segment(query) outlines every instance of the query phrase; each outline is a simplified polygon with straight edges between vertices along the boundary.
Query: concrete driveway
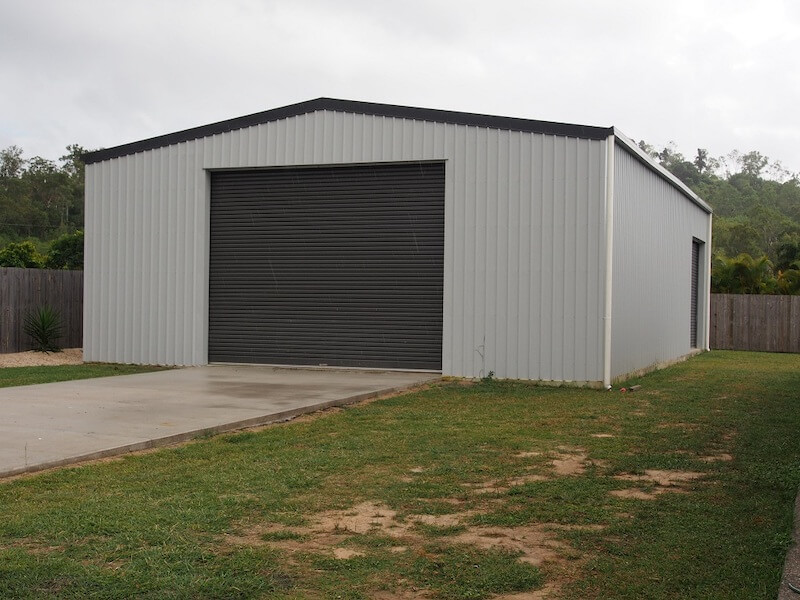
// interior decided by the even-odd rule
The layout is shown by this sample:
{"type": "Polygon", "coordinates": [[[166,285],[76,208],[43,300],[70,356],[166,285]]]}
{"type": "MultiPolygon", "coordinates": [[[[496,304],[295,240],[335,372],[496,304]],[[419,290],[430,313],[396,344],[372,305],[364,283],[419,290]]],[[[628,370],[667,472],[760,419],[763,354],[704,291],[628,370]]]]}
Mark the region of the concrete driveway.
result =
{"type": "Polygon", "coordinates": [[[423,373],[331,370],[311,370],[254,366],[213,365],[149,373],[0,389],[0,477],[28,472],[170,444],[208,433],[226,431],[286,420],[301,414],[408,388],[439,377],[423,373]]]}

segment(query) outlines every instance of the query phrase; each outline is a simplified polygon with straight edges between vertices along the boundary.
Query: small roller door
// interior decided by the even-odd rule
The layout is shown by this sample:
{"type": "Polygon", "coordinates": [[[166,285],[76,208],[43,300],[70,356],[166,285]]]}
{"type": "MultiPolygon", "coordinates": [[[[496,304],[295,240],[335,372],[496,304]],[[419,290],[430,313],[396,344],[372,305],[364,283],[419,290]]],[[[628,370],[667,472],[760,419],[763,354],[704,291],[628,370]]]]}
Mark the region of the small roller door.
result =
{"type": "Polygon", "coordinates": [[[691,269],[691,291],[690,314],[690,344],[693,349],[699,347],[698,340],[698,299],[700,243],[693,239],[692,246],[691,269]]]}
{"type": "Polygon", "coordinates": [[[407,163],[212,172],[210,253],[209,322],[209,361],[392,368],[441,369],[442,343],[444,207],[444,165],[440,163],[407,163]]]}

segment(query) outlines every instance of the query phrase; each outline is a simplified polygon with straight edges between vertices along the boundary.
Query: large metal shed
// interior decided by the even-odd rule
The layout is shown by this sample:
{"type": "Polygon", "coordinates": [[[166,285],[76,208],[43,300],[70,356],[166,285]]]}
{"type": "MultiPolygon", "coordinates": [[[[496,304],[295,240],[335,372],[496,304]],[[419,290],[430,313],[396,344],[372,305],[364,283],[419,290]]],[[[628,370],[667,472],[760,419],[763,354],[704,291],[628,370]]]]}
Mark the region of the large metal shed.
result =
{"type": "Polygon", "coordinates": [[[223,362],[433,370],[456,376],[485,376],[606,385],[632,372],[669,363],[708,347],[711,208],[616,129],[322,98],[86,154],[85,360],[149,364],[194,365],[223,362]]]}

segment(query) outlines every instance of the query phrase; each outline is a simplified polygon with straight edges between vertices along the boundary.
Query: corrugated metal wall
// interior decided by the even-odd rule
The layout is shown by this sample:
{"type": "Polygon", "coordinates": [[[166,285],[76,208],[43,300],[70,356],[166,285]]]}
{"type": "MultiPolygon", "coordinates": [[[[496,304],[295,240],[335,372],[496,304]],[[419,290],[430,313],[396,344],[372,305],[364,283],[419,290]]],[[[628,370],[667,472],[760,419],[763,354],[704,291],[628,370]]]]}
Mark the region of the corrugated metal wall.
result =
{"type": "Polygon", "coordinates": [[[443,373],[477,377],[492,371],[498,376],[529,379],[595,381],[602,379],[602,285],[604,169],[604,142],[338,112],[320,111],[86,166],[87,180],[85,351],[87,360],[171,364],[204,364],[207,360],[208,290],[209,177],[205,169],[422,160],[446,160],[443,373]]]}
{"type": "MultiPolygon", "coordinates": [[[[612,378],[686,355],[691,352],[690,335],[692,245],[693,237],[705,243],[701,249],[700,264],[700,287],[704,297],[708,296],[709,284],[707,263],[709,215],[671,185],[643,165],[618,143],[615,148],[612,333],[612,378]]],[[[702,348],[706,343],[706,303],[702,300],[698,305],[698,332],[702,348]]]]}

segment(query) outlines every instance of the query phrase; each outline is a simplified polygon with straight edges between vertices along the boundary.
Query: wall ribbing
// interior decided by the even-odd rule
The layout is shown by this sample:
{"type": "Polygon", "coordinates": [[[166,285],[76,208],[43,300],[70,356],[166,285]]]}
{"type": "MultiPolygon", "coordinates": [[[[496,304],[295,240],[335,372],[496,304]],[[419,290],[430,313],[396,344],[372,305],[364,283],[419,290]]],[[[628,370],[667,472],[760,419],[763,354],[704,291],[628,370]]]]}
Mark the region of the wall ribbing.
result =
{"type": "Polygon", "coordinates": [[[615,151],[614,223],[612,329],[612,378],[686,355],[692,351],[690,340],[691,273],[692,239],[703,241],[700,259],[700,292],[703,298],[698,304],[698,329],[702,348],[706,345],[706,301],[710,280],[707,265],[709,214],[686,198],[683,194],[643,165],[630,153],[618,144],[615,151]]]}
{"type": "Polygon", "coordinates": [[[479,377],[493,371],[497,376],[528,379],[594,381],[602,378],[601,354],[604,163],[604,142],[538,134],[326,111],[321,111],[87,165],[86,360],[168,364],[203,364],[207,361],[209,169],[218,169],[444,159],[446,163],[443,373],[479,377]]]}

